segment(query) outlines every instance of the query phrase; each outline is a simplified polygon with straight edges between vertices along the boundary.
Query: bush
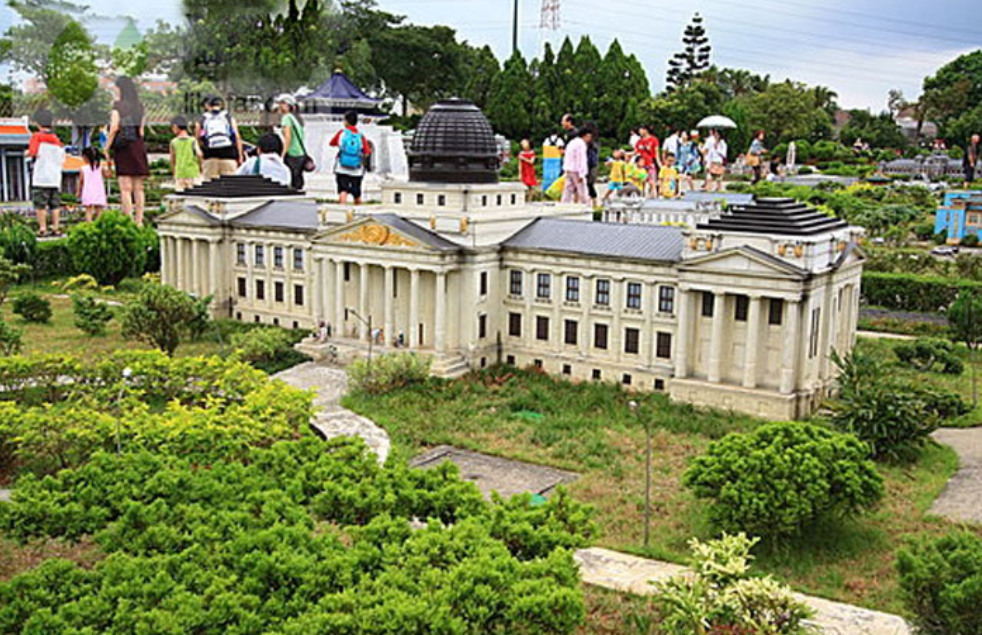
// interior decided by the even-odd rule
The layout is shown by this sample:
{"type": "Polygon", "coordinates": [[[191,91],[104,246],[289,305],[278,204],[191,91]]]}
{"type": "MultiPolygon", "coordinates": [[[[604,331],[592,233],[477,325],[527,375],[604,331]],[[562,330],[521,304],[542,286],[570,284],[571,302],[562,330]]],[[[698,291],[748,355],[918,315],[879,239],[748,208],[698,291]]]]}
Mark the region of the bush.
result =
{"type": "Polygon", "coordinates": [[[35,251],[33,262],[33,275],[39,279],[47,279],[69,275],[75,271],[71,253],[68,247],[68,238],[39,242],[35,251]]]}
{"type": "Polygon", "coordinates": [[[798,534],[823,517],[852,515],[873,507],[882,495],[882,480],[868,456],[868,448],[854,436],[839,433],[807,423],[776,423],[762,426],[753,432],[745,434],[734,433],[712,443],[705,454],[696,458],[684,474],[682,482],[700,498],[709,499],[710,516],[716,525],[726,531],[746,531],[756,535],[781,537],[798,534]]]}
{"type": "Polygon", "coordinates": [[[38,243],[35,233],[22,217],[15,213],[0,213],[0,256],[19,264],[30,264],[34,261],[38,243]]]}
{"type": "Polygon", "coordinates": [[[899,344],[894,348],[894,352],[900,361],[911,368],[922,371],[936,371],[947,374],[959,375],[964,371],[964,365],[962,361],[956,354],[952,342],[943,339],[933,338],[920,338],[910,343],[899,344]]]}
{"type": "Polygon", "coordinates": [[[920,275],[900,273],[864,272],[862,278],[862,294],[867,304],[895,310],[934,313],[941,311],[953,303],[961,290],[974,290],[982,292],[982,283],[976,281],[952,279],[936,276],[920,275]]]}
{"type": "Polygon", "coordinates": [[[694,539],[689,542],[694,558],[694,575],[681,576],[656,584],[657,591],[653,600],[661,619],[661,631],[667,635],[737,634],[802,635],[806,633],[804,621],[814,613],[795,596],[791,589],[768,576],[754,577],[750,575],[751,548],[759,541],[742,533],[731,535],[724,533],[722,538],[704,543],[694,539]]]}
{"type": "Polygon", "coordinates": [[[247,363],[259,369],[272,374],[309,360],[307,356],[295,350],[294,346],[302,335],[302,331],[290,331],[276,327],[267,326],[234,333],[230,336],[230,344],[233,350],[232,359],[247,363]]]}
{"type": "Polygon", "coordinates": [[[370,362],[366,359],[358,359],[347,368],[350,384],[353,390],[370,394],[383,394],[405,386],[425,381],[429,376],[431,361],[430,357],[417,355],[412,352],[375,356],[370,362]]]}
{"type": "Polygon", "coordinates": [[[23,331],[11,326],[0,317],[0,355],[6,357],[19,354],[22,348],[22,339],[23,331]]]}
{"type": "Polygon", "coordinates": [[[13,263],[0,255],[0,306],[6,299],[8,294],[13,286],[19,282],[31,269],[26,265],[13,263]]]}
{"type": "Polygon", "coordinates": [[[45,323],[49,322],[52,315],[52,309],[49,301],[35,293],[27,292],[19,295],[14,299],[12,309],[13,313],[21,316],[25,321],[35,323],[45,323]]]}
{"type": "Polygon", "coordinates": [[[146,241],[141,231],[129,217],[114,211],[106,211],[93,223],[84,223],[72,228],[68,238],[68,246],[75,270],[92,275],[101,285],[115,285],[126,277],[142,275],[147,259],[146,241]]]}
{"type": "Polygon", "coordinates": [[[146,284],[134,299],[123,306],[121,314],[122,333],[125,338],[143,342],[155,346],[169,355],[173,354],[181,340],[189,336],[193,325],[197,324],[200,318],[197,302],[187,294],[172,287],[156,284],[146,284]]]}
{"type": "Polygon", "coordinates": [[[960,244],[966,247],[975,247],[979,245],[979,238],[977,234],[967,234],[960,240],[960,244]]]}
{"type": "Polygon", "coordinates": [[[897,566],[900,576],[900,584],[908,608],[916,616],[915,620],[921,631],[929,635],[966,635],[982,633],[982,539],[966,531],[959,531],[937,538],[926,538],[902,549],[898,554],[897,566]]]}
{"type": "Polygon", "coordinates": [[[95,297],[89,294],[81,293],[76,293],[71,296],[75,326],[90,336],[101,336],[105,334],[107,325],[113,316],[113,311],[107,303],[97,301],[95,297]]]}
{"type": "Polygon", "coordinates": [[[830,421],[835,428],[855,435],[868,445],[871,456],[878,459],[907,460],[914,458],[929,436],[938,426],[940,415],[935,409],[937,396],[933,391],[891,374],[872,358],[855,352],[843,359],[833,352],[832,359],[840,370],[838,398],[829,404],[832,413],[830,421]]]}

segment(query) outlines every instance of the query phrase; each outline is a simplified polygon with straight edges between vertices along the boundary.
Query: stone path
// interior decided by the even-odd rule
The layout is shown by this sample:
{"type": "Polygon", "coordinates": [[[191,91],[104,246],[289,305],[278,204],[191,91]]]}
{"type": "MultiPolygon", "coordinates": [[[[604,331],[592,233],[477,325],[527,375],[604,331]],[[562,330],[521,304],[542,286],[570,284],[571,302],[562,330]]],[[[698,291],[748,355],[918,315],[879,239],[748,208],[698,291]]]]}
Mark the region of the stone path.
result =
{"type": "Polygon", "coordinates": [[[895,333],[875,331],[870,331],[860,330],[856,332],[858,337],[873,339],[909,340],[913,340],[917,337],[909,335],[895,333]]]}
{"type": "Polygon", "coordinates": [[[326,439],[342,436],[358,436],[364,439],[369,447],[377,456],[380,464],[384,464],[390,452],[391,446],[389,438],[385,430],[370,420],[354,413],[338,404],[347,391],[347,375],[343,370],[314,362],[307,362],[278,373],[272,377],[298,388],[315,391],[316,395],[313,401],[315,413],[309,424],[326,439]]]}
{"type": "Polygon", "coordinates": [[[960,458],[960,468],[948,483],[941,494],[932,505],[930,512],[958,522],[982,523],[982,428],[968,428],[964,429],[942,428],[933,433],[932,437],[938,442],[952,447],[960,458]]]}
{"type": "MultiPolygon", "coordinates": [[[[582,579],[586,583],[620,592],[626,592],[638,595],[650,595],[656,592],[650,581],[662,581],[687,572],[686,568],[675,564],[646,559],[601,548],[589,548],[576,551],[574,558],[579,565],[582,579]]],[[[817,613],[811,622],[822,635],[910,635],[913,631],[902,617],[800,594],[795,594],[817,613]]]]}

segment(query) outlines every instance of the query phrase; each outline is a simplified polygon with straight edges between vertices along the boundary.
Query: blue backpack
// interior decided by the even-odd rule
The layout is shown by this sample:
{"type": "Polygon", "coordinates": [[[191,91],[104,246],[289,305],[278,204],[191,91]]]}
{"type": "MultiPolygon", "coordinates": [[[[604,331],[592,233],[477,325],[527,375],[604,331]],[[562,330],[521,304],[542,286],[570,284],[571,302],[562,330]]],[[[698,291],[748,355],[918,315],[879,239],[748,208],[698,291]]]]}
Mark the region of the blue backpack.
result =
{"type": "Polygon", "coordinates": [[[339,164],[343,167],[349,169],[357,169],[362,167],[363,149],[363,141],[361,133],[351,131],[346,129],[342,135],[339,146],[339,164]]]}

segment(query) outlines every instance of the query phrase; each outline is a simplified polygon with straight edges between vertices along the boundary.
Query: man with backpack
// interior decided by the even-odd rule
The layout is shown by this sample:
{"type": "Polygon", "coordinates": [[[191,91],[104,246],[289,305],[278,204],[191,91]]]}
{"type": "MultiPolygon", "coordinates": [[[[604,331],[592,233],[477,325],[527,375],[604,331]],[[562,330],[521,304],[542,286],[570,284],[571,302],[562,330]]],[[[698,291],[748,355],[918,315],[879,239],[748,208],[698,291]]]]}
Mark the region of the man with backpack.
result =
{"type": "Polygon", "coordinates": [[[361,204],[362,190],[362,183],[365,171],[365,164],[371,153],[371,147],[369,142],[357,128],[358,116],[357,111],[350,110],[344,114],[345,126],[330,140],[330,146],[339,148],[335,165],[335,172],[340,205],[346,204],[349,195],[353,198],[355,206],[361,204]]]}
{"type": "Polygon", "coordinates": [[[207,107],[197,127],[197,135],[203,155],[202,176],[207,180],[230,174],[234,174],[244,159],[244,155],[241,136],[234,120],[224,107],[223,98],[215,96],[208,100],[207,107]]]}

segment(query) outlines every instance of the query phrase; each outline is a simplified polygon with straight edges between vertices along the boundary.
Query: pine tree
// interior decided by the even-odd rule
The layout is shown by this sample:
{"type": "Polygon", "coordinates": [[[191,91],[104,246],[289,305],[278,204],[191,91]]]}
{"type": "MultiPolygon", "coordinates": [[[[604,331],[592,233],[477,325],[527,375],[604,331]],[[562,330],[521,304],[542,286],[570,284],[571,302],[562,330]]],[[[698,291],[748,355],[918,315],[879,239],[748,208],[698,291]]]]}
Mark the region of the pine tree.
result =
{"type": "Polygon", "coordinates": [[[675,54],[669,62],[669,68],[666,82],[669,91],[686,85],[695,77],[710,66],[710,55],[711,49],[701,15],[696,13],[686,28],[682,39],[684,46],[684,50],[675,54]]]}
{"type": "Polygon", "coordinates": [[[599,51],[588,36],[582,36],[576,48],[573,60],[573,73],[570,79],[570,84],[574,89],[572,105],[572,111],[576,114],[578,124],[594,120],[598,113],[597,102],[599,96],[609,88],[597,80],[601,75],[603,61],[599,51]]]}
{"type": "Polygon", "coordinates": [[[498,74],[492,84],[485,113],[489,119],[494,130],[512,139],[521,139],[531,133],[533,95],[532,90],[533,82],[525,60],[520,53],[516,52],[505,62],[502,72],[498,74]]]}

